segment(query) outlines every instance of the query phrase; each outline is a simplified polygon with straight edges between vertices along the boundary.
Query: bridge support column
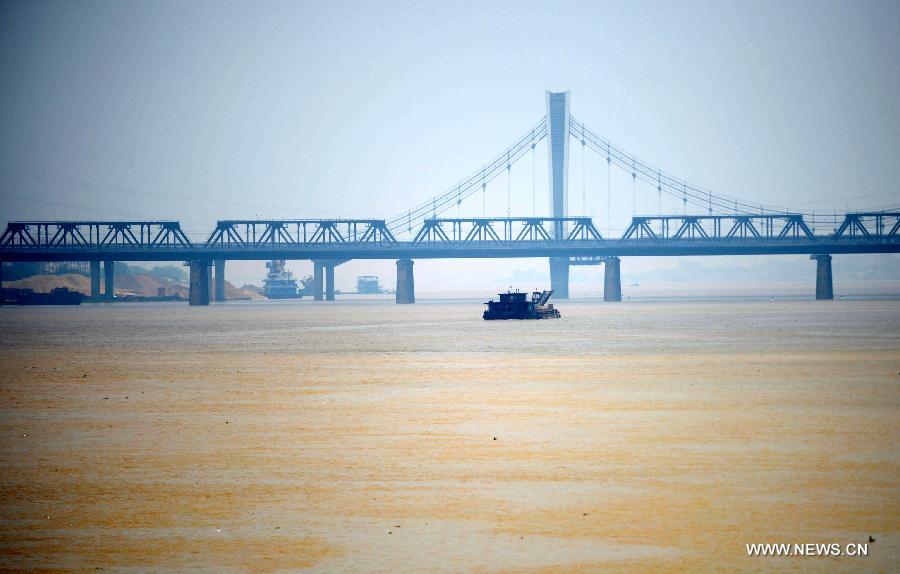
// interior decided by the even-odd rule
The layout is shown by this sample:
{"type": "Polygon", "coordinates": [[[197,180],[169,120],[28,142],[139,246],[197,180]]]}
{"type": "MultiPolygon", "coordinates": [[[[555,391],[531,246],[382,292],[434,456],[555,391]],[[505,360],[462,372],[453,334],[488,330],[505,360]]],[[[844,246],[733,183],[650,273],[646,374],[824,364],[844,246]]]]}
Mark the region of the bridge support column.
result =
{"type": "Polygon", "coordinates": [[[335,287],[334,282],[335,278],[334,274],[335,266],[334,264],[325,264],[325,301],[335,301],[335,287]]]}
{"type": "Polygon", "coordinates": [[[115,262],[111,260],[104,260],[104,299],[109,300],[113,300],[114,296],[114,290],[115,262]]]}
{"type": "Polygon", "coordinates": [[[604,258],[604,301],[609,302],[618,302],[622,300],[620,270],[620,261],[619,257],[612,256],[604,258]]]}
{"type": "Polygon", "coordinates": [[[100,287],[100,260],[90,260],[90,270],[91,290],[90,295],[92,300],[99,301],[101,296],[100,287]]]}
{"type": "Polygon", "coordinates": [[[559,299],[569,299],[569,259],[566,257],[551,257],[549,260],[550,264],[551,284],[554,298],[559,299]]]}
{"type": "Polygon", "coordinates": [[[414,282],[414,276],[413,269],[414,263],[412,259],[406,258],[397,260],[396,304],[410,304],[415,303],[414,282]]]}
{"type": "Polygon", "coordinates": [[[313,295],[315,301],[321,301],[324,299],[323,294],[323,268],[324,264],[315,260],[314,263],[313,295]]]}
{"type": "Polygon", "coordinates": [[[831,264],[832,256],[829,254],[811,255],[811,258],[817,261],[816,288],[816,300],[829,300],[833,299],[832,267],[831,264]]]}
{"type": "Polygon", "coordinates": [[[219,259],[214,261],[215,273],[215,277],[214,300],[218,302],[225,301],[225,279],[224,275],[225,269],[225,260],[219,259]]]}
{"type": "Polygon", "coordinates": [[[209,263],[206,261],[189,261],[190,276],[189,305],[194,306],[204,306],[209,304],[209,263]]]}
{"type": "MultiPolygon", "coordinates": [[[[569,92],[546,92],[546,115],[548,122],[548,149],[550,188],[550,199],[551,215],[556,218],[566,217],[567,213],[569,148],[569,129],[570,117],[569,113],[570,97],[569,92]]],[[[569,299],[569,258],[551,257],[549,262],[551,277],[551,287],[556,299],[569,299]]],[[[552,234],[553,239],[559,241],[565,239],[568,230],[562,222],[555,222],[552,234]]]]}
{"type": "Polygon", "coordinates": [[[2,288],[2,273],[3,263],[4,262],[0,261],[0,305],[1,307],[3,303],[2,288]]]}

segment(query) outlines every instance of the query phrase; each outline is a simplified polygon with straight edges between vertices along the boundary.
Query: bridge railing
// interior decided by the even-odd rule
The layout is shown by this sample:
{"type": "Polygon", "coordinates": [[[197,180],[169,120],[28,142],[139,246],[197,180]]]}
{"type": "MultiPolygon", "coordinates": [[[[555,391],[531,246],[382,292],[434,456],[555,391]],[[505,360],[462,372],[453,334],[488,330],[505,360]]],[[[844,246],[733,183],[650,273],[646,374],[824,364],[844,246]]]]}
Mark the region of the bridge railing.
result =
{"type": "Polygon", "coordinates": [[[55,248],[70,248],[74,247],[89,248],[118,247],[153,248],[191,247],[191,243],[177,221],[19,221],[9,222],[6,229],[0,238],[0,247],[55,248]]]}
{"type": "Polygon", "coordinates": [[[397,242],[384,220],[354,219],[311,219],[309,220],[228,220],[218,221],[216,227],[205,243],[206,247],[217,246],[234,247],[285,246],[305,244],[389,244],[397,242]]]}

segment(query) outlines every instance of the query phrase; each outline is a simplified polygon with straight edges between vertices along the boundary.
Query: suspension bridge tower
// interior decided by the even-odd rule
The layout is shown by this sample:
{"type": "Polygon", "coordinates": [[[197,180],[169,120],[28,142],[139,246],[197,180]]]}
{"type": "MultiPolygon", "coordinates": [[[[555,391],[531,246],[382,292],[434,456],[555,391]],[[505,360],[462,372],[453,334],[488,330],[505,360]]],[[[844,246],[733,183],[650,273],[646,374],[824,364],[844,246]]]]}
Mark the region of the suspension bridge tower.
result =
{"type": "MultiPolygon", "coordinates": [[[[552,218],[567,216],[568,191],[569,139],[570,105],[570,92],[546,92],[548,127],[548,144],[550,191],[550,205],[552,218]]],[[[550,257],[551,286],[557,299],[567,299],[569,295],[569,259],[565,257],[550,257]]],[[[554,222],[553,239],[560,240],[566,237],[567,230],[562,222],[554,222]]]]}

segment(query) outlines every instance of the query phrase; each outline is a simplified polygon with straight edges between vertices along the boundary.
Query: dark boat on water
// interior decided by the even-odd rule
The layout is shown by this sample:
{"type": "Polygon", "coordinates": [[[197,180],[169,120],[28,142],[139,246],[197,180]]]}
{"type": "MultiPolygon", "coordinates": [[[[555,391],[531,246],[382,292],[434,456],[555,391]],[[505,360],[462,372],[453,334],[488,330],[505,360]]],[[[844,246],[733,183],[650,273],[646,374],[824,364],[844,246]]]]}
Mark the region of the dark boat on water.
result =
{"type": "Polygon", "coordinates": [[[77,291],[73,291],[63,287],[56,287],[50,293],[40,292],[35,292],[31,289],[12,289],[4,288],[2,292],[3,305],[80,305],[84,298],[84,295],[77,291]]]}
{"type": "Polygon", "coordinates": [[[483,312],[483,320],[528,319],[542,319],[559,318],[561,313],[548,302],[552,294],[552,290],[534,291],[529,301],[528,294],[517,291],[513,292],[499,293],[499,301],[491,300],[485,303],[489,308],[483,312]]]}

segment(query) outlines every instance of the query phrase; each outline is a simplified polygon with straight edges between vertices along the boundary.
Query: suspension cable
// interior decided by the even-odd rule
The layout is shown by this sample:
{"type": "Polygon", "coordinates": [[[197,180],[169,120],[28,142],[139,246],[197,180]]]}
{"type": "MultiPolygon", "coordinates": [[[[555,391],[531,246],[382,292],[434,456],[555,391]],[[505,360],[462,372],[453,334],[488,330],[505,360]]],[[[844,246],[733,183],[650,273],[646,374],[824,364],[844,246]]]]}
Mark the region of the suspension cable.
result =
{"type": "MultiPolygon", "coordinates": [[[[570,117],[570,134],[574,137],[579,137],[583,134],[588,146],[598,154],[606,153],[609,163],[632,173],[635,180],[640,179],[646,183],[655,184],[666,194],[681,198],[686,209],[688,203],[695,206],[707,208],[710,212],[724,213],[755,214],[759,213],[757,207],[733,198],[727,198],[690,184],[685,181],[664,173],[660,170],[651,168],[649,165],[595,134],[575,118],[570,117]]],[[[789,210],[769,206],[763,209],[763,213],[784,214],[789,210]]],[[[805,214],[794,211],[789,213],[805,214]]]]}
{"type": "Polygon", "coordinates": [[[458,205],[477,191],[481,187],[483,195],[487,184],[503,172],[507,165],[513,165],[526,154],[532,145],[542,140],[547,134],[547,124],[545,116],[504,152],[499,156],[468,177],[452,187],[445,193],[438,195],[398,216],[387,220],[386,224],[391,231],[398,231],[405,226],[411,228],[413,223],[418,224],[429,216],[438,216],[454,206],[454,202],[458,205]]]}

